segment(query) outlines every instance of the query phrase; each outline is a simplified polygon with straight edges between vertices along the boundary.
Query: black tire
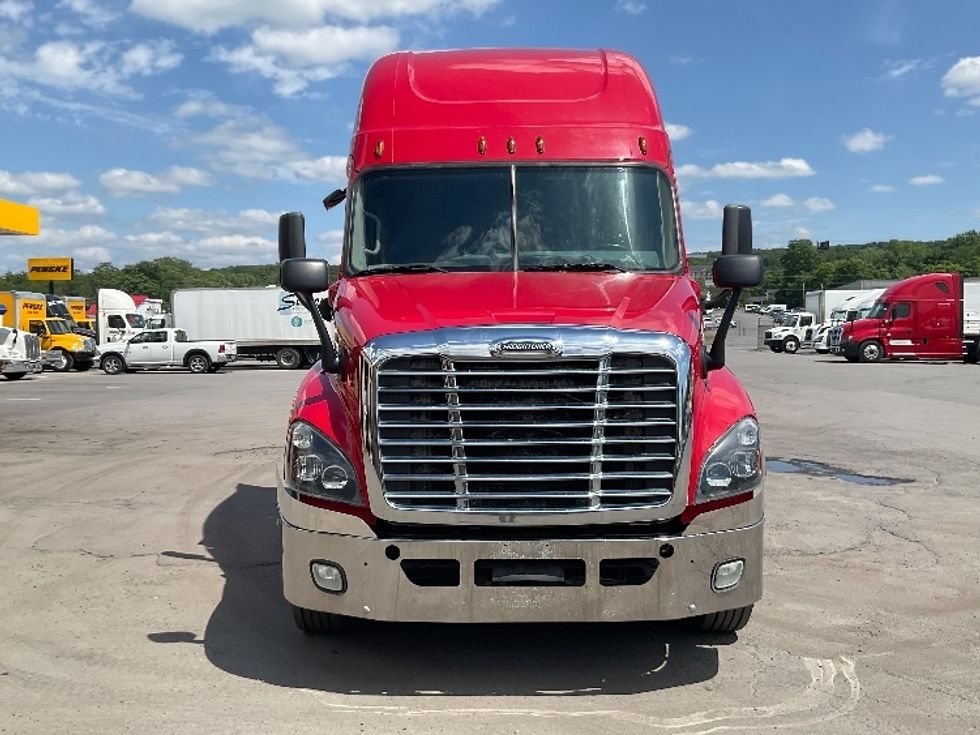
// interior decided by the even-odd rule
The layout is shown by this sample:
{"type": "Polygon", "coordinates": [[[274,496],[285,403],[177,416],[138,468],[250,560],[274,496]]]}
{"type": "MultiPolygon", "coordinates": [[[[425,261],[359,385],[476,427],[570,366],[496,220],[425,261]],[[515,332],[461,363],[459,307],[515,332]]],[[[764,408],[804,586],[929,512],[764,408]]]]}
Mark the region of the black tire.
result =
{"type": "Polygon", "coordinates": [[[27,373],[8,373],[3,376],[8,380],[18,380],[24,377],[27,373]]]}
{"type": "Polygon", "coordinates": [[[126,366],[124,360],[120,355],[114,354],[108,354],[102,358],[100,365],[101,369],[108,375],[117,375],[126,371],[126,366]]]}
{"type": "Polygon", "coordinates": [[[207,354],[196,352],[187,356],[185,364],[189,371],[194,374],[207,374],[211,369],[212,363],[207,354]]]}
{"type": "Polygon", "coordinates": [[[341,616],[291,605],[294,623],[303,632],[309,634],[328,634],[338,632],[344,628],[346,619],[341,616]]]}
{"type": "Polygon", "coordinates": [[[94,362],[90,361],[76,361],[74,365],[74,369],[79,372],[83,372],[87,371],[92,368],[94,362]]]}
{"type": "Polygon", "coordinates": [[[783,350],[788,354],[796,354],[800,348],[800,340],[794,336],[787,336],[783,342],[783,350]]]}
{"type": "Polygon", "coordinates": [[[748,606],[704,615],[693,619],[694,624],[699,631],[711,633],[733,633],[745,627],[751,617],[753,606],[748,606]]]}
{"type": "Polygon", "coordinates": [[[781,353],[783,349],[782,346],[774,343],[770,344],[770,348],[773,353],[781,353]]]}
{"type": "Polygon", "coordinates": [[[299,350],[291,347],[286,347],[279,350],[276,354],[276,361],[278,366],[283,369],[297,369],[302,367],[303,361],[303,357],[299,350]]]}
{"type": "Polygon", "coordinates": [[[846,356],[845,354],[845,359],[849,362],[853,363],[858,362],[859,358],[856,356],[846,356]]]}
{"type": "Polygon", "coordinates": [[[74,358],[70,353],[60,348],[56,348],[58,352],[60,352],[63,358],[63,362],[59,365],[53,367],[52,369],[57,372],[68,372],[74,367],[74,358]]]}
{"type": "Polygon", "coordinates": [[[859,352],[859,358],[861,362],[868,363],[880,362],[884,355],[883,345],[876,340],[867,340],[860,345],[859,352]]]}

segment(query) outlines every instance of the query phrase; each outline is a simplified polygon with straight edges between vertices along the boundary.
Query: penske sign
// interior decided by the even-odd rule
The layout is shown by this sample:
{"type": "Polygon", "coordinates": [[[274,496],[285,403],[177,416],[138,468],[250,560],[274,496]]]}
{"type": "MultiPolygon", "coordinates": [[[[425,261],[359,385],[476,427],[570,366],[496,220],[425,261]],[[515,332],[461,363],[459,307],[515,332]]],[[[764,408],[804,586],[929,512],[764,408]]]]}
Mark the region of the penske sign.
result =
{"type": "Polygon", "coordinates": [[[68,257],[60,258],[34,258],[28,259],[28,279],[34,281],[69,281],[73,279],[73,258],[68,257]]]}

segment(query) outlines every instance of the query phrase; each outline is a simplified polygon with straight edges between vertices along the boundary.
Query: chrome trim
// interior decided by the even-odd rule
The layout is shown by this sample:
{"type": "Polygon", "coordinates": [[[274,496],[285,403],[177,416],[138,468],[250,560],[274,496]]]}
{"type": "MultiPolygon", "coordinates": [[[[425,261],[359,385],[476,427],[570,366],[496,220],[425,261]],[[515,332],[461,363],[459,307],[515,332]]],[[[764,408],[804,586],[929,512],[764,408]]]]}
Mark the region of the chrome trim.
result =
{"type": "MultiPolygon", "coordinates": [[[[691,348],[676,335],[583,326],[527,325],[504,325],[467,328],[449,328],[382,336],[371,341],[362,349],[359,381],[362,410],[362,446],[367,490],[373,514],[384,520],[403,523],[479,525],[523,525],[616,523],[666,519],[678,516],[686,508],[691,469],[690,439],[693,378],[691,348]],[[676,440],[667,437],[614,439],[617,445],[646,442],[667,446],[675,444],[672,493],[655,504],[649,502],[662,488],[642,491],[642,500],[612,508],[596,508],[602,496],[638,497],[638,491],[621,489],[600,493],[593,479],[610,457],[594,450],[598,438],[570,439],[561,443],[593,446],[589,473],[580,477],[589,480],[589,508],[505,511],[470,508],[472,493],[465,471],[466,452],[469,447],[508,446],[505,440],[466,439],[466,427],[476,425],[457,419],[440,425],[451,428],[450,439],[407,439],[394,442],[379,438],[380,413],[377,368],[389,359],[411,357],[436,357],[445,365],[458,360],[492,360],[499,366],[503,361],[491,357],[490,346],[501,340],[547,339],[563,345],[564,356],[555,359],[556,370],[526,371],[529,375],[568,374],[556,363],[586,359],[604,361],[610,366],[615,355],[657,355],[672,361],[676,367],[676,391],[671,402],[676,405],[676,440]],[[458,496],[456,509],[400,509],[391,506],[384,497],[379,453],[382,445],[452,447],[453,471],[446,474],[447,491],[451,486],[458,496]]],[[[447,378],[447,389],[454,380],[447,371],[403,371],[411,375],[447,378]]],[[[597,397],[599,393],[601,370],[580,370],[582,374],[597,375],[597,397]]],[[[638,371],[610,369],[606,376],[632,374],[638,371]]],[[[591,422],[581,422],[594,429],[599,411],[597,407],[591,422]]],[[[418,426],[395,421],[384,426],[418,426]]],[[[505,373],[520,376],[521,370],[505,373]]],[[[529,440],[527,445],[546,444],[529,440]]],[[[608,443],[603,435],[600,447],[608,443]]],[[[612,425],[636,423],[620,421],[612,425]]],[[[608,384],[605,396],[608,405],[608,384]]]]}

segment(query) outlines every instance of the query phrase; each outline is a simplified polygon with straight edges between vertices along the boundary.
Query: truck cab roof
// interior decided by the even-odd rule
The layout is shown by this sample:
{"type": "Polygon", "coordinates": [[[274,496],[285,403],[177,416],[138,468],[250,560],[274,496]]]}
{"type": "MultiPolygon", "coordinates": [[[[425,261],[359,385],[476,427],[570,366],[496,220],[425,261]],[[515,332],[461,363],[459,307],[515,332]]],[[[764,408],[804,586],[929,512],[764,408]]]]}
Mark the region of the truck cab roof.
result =
{"type": "Polygon", "coordinates": [[[373,165],[411,163],[573,160],[647,162],[671,169],[670,148],[655,94],[646,73],[634,58],[622,52],[545,49],[482,49],[478,50],[393,53],[378,60],[367,73],[351,149],[351,176],[373,165]]]}

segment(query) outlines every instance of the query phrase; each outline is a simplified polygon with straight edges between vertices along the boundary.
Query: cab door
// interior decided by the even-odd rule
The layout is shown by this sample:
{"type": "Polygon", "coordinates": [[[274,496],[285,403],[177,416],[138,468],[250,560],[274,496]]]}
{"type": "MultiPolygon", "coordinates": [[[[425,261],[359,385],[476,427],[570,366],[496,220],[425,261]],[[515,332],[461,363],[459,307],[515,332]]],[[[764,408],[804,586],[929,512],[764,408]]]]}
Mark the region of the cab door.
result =
{"type": "Polygon", "coordinates": [[[126,351],[126,361],[128,365],[139,366],[150,364],[150,341],[152,334],[151,332],[142,332],[129,339],[126,351]]]}
{"type": "Polygon", "coordinates": [[[897,302],[892,304],[884,323],[884,338],[886,353],[889,357],[918,356],[918,351],[914,333],[913,302],[897,302]]]}
{"type": "Polygon", "coordinates": [[[170,363],[173,348],[169,338],[169,333],[165,330],[156,330],[148,333],[150,338],[146,346],[147,348],[148,364],[159,365],[166,365],[170,363]]]}

